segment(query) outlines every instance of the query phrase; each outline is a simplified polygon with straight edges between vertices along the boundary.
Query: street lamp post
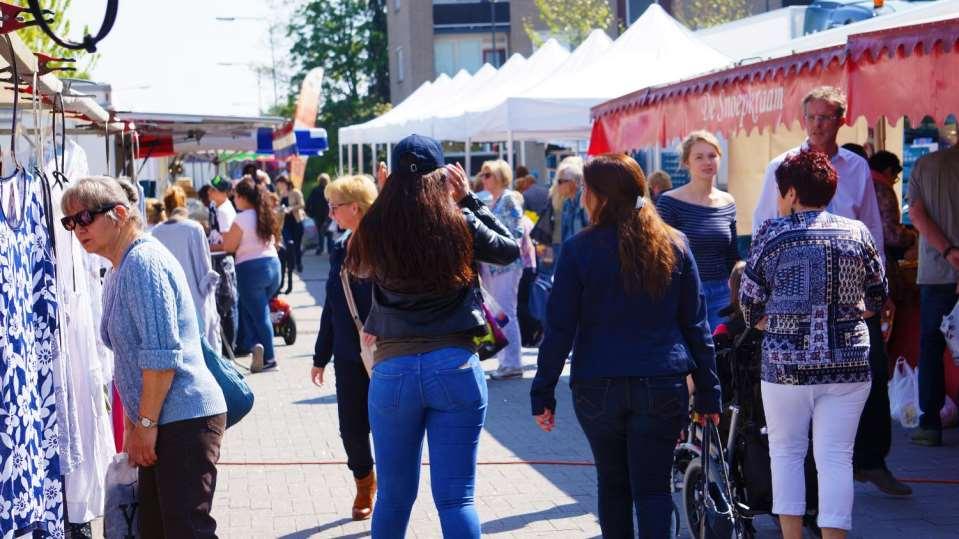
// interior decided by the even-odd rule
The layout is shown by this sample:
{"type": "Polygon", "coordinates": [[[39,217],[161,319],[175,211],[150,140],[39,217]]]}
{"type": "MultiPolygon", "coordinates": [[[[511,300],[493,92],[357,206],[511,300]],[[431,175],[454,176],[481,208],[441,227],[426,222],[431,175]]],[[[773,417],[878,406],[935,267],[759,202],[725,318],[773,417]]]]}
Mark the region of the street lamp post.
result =
{"type": "MultiPolygon", "coordinates": [[[[271,56],[271,68],[273,91],[273,101],[274,107],[277,103],[278,97],[278,83],[276,65],[275,45],[274,36],[275,24],[270,23],[269,28],[269,41],[271,56]]],[[[222,22],[249,21],[261,21],[261,19],[256,17],[227,16],[225,17],[216,17],[216,20],[222,22]]]]}

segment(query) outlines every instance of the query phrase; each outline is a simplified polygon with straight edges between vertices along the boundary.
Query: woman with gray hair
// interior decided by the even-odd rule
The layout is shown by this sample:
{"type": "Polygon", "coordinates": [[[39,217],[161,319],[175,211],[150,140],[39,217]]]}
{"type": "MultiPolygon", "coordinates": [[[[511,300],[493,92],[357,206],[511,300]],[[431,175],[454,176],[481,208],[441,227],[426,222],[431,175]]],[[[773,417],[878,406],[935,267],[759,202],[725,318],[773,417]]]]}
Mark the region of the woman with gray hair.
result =
{"type": "Polygon", "coordinates": [[[139,529],[141,537],[215,537],[216,522],[210,514],[216,480],[221,441],[226,421],[226,404],[221,389],[206,366],[200,342],[199,323],[184,271],[175,258],[156,240],[143,232],[143,223],[137,208],[138,193],[131,184],[108,177],[91,177],[79,180],[62,195],[63,226],[74,233],[85,250],[108,259],[113,267],[105,283],[101,337],[115,355],[115,383],[125,411],[124,449],[133,465],[139,467],[138,501],[139,505],[139,529]]]}

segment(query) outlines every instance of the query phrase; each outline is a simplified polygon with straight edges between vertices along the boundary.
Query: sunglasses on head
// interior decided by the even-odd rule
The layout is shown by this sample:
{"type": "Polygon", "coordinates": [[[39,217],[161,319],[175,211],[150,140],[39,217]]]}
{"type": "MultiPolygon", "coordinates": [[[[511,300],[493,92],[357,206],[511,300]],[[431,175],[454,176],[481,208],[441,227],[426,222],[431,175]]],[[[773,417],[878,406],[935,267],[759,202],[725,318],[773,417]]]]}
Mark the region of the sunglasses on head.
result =
{"type": "Polygon", "coordinates": [[[68,231],[73,231],[77,226],[86,227],[92,224],[98,215],[104,214],[114,209],[118,205],[111,205],[92,210],[83,210],[72,215],[66,216],[61,219],[62,226],[68,231]]]}

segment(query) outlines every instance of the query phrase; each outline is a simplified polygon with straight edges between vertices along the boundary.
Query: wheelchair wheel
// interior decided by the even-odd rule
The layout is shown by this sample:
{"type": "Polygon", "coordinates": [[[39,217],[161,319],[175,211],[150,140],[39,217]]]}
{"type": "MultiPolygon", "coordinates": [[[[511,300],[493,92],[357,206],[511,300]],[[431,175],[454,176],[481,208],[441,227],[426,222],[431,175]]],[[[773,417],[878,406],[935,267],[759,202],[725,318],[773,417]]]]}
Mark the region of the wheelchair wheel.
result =
{"type": "Polygon", "coordinates": [[[743,536],[741,530],[737,530],[732,521],[725,515],[716,514],[710,507],[717,507],[724,510],[726,504],[721,495],[715,482],[707,482],[699,459],[695,459],[687,465],[682,492],[683,506],[687,528],[692,539],[738,539],[743,536]],[[706,496],[711,497],[712,503],[707,503],[706,496]]]}
{"type": "Polygon", "coordinates": [[[282,323],[279,334],[283,338],[284,342],[287,346],[293,345],[295,343],[297,336],[297,327],[295,321],[292,316],[289,316],[286,321],[282,323]]]}

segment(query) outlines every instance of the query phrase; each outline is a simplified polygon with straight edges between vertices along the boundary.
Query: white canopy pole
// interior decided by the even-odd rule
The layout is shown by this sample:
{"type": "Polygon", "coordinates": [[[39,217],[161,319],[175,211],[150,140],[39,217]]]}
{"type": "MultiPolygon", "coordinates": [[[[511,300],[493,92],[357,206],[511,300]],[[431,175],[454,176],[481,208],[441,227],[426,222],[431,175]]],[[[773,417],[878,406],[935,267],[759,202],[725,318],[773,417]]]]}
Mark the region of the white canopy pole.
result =
{"type": "Polygon", "coordinates": [[[527,166],[526,142],[527,141],[519,141],[520,151],[520,165],[527,166]]]}
{"type": "Polygon", "coordinates": [[[377,162],[378,158],[377,151],[377,144],[373,142],[372,147],[371,170],[375,176],[377,168],[377,162]]]}
{"type": "Polygon", "coordinates": [[[514,150],[514,145],[513,134],[512,130],[507,132],[508,141],[507,142],[507,162],[510,166],[511,169],[514,168],[514,156],[513,158],[514,150]]]}
{"type": "Polygon", "coordinates": [[[392,170],[392,143],[386,143],[386,161],[388,170],[392,170]]]}
{"type": "Polygon", "coordinates": [[[465,169],[468,178],[471,173],[471,152],[472,142],[470,138],[467,138],[465,144],[465,169]]]}
{"type": "Polygon", "coordinates": [[[340,143],[338,143],[338,175],[343,175],[343,166],[344,162],[343,145],[340,143]]]}
{"type": "Polygon", "coordinates": [[[498,157],[501,161],[504,157],[504,148],[503,150],[505,143],[501,141],[498,145],[498,157]]]}
{"type": "Polygon", "coordinates": [[[346,174],[353,174],[353,145],[348,143],[347,148],[347,167],[346,174]]]}
{"type": "Polygon", "coordinates": [[[358,143],[358,173],[362,175],[364,172],[364,168],[363,143],[358,143]]]}

